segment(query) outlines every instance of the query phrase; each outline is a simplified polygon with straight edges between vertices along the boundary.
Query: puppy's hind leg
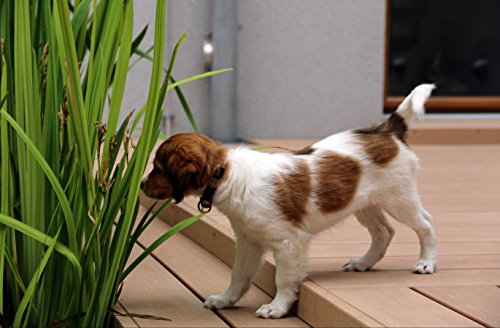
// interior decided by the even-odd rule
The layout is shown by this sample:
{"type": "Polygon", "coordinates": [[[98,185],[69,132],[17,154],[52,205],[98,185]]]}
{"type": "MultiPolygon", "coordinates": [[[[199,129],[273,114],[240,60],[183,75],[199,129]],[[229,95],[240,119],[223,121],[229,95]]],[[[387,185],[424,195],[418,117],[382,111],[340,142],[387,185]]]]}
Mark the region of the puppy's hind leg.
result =
{"type": "Polygon", "coordinates": [[[261,264],[264,250],[260,245],[256,245],[249,243],[245,238],[238,237],[236,243],[236,252],[233,267],[230,286],[221,294],[209,296],[206,300],[204,304],[205,307],[213,309],[222,309],[233,305],[240,299],[249,288],[253,277],[261,264]]]}
{"type": "Polygon", "coordinates": [[[372,238],[372,242],[370,247],[366,253],[360,258],[351,260],[343,266],[343,271],[368,271],[379,261],[383,258],[390,243],[394,235],[394,230],[392,226],[381,209],[375,205],[371,205],[360,210],[355,213],[356,217],[361,224],[367,228],[372,238]]]}
{"type": "Polygon", "coordinates": [[[435,231],[432,222],[432,218],[428,212],[423,208],[418,194],[415,192],[406,196],[402,199],[392,201],[387,204],[384,204],[384,209],[392,216],[399,221],[407,225],[415,231],[420,241],[420,257],[418,261],[414,266],[412,270],[415,273],[428,274],[435,273],[437,266],[437,256],[435,231]]]}

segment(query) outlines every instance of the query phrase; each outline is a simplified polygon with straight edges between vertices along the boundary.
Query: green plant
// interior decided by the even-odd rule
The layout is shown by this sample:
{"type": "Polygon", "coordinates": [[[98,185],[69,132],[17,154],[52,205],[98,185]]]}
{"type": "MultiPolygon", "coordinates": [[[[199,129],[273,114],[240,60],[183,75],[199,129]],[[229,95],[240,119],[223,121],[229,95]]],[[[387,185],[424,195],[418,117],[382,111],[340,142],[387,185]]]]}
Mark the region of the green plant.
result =
{"type": "MultiPolygon", "coordinates": [[[[132,114],[119,126],[118,121],[131,54],[148,55],[138,48],[146,30],[133,39],[133,0],[0,0],[0,315],[0,324],[18,326],[48,326],[55,323],[62,325],[104,326],[110,323],[110,310],[116,302],[122,280],[136,267],[144,255],[125,267],[135,241],[157,214],[150,211],[134,226],[139,206],[137,198],[141,179],[149,156],[159,136],[162,104],[167,92],[175,88],[188,116],[192,117],[178,86],[223,71],[209,72],[176,82],[170,77],[178,49],[185,35],[178,42],[162,80],[162,63],[164,43],[165,0],[158,0],[155,19],[153,67],[147,102],[132,120],[132,114]],[[130,136],[142,116],[144,120],[141,134],[136,147],[130,147],[130,136]],[[101,122],[106,102],[109,108],[107,124],[101,122]]],[[[202,217],[197,215],[167,232],[144,252],[145,256],[172,234],[202,217]]]]}

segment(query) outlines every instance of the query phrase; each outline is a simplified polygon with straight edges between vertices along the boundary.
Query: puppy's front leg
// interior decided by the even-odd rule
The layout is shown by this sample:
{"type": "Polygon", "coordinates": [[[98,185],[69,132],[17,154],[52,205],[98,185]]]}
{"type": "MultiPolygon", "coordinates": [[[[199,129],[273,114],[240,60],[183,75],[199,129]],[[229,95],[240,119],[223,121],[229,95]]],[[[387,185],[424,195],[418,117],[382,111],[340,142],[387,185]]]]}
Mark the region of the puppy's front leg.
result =
{"type": "Polygon", "coordinates": [[[221,309],[231,306],[237,302],[249,288],[253,277],[261,264],[263,253],[263,247],[256,245],[250,243],[242,237],[238,237],[236,243],[236,251],[230,286],[221,294],[209,296],[204,304],[205,307],[213,309],[221,309]]]}
{"type": "Polygon", "coordinates": [[[266,318],[280,318],[287,315],[292,305],[297,298],[299,284],[305,279],[306,275],[307,253],[307,243],[302,243],[298,242],[294,243],[288,240],[283,241],[278,249],[274,251],[274,255],[276,263],[276,279],[277,292],[275,297],[271,303],[263,305],[256,311],[256,316],[266,318]]]}

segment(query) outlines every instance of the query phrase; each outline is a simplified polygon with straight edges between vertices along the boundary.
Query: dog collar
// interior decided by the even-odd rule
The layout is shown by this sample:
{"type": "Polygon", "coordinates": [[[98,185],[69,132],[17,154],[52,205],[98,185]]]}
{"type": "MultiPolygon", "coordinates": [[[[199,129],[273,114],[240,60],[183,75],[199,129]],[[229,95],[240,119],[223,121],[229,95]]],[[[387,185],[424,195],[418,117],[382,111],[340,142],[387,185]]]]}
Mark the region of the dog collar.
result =
{"type": "Polygon", "coordinates": [[[212,207],[212,204],[216,189],[217,189],[219,180],[221,179],[224,174],[225,169],[221,165],[214,173],[210,182],[206,187],[201,197],[197,207],[200,212],[205,213],[209,213],[212,207]]]}

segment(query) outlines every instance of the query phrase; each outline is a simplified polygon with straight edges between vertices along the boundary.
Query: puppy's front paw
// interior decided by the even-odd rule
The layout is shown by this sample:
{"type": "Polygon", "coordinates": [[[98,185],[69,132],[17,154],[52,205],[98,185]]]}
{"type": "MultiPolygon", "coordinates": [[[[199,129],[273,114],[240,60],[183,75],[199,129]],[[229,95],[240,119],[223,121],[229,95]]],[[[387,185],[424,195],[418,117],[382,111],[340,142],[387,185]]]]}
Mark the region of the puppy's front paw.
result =
{"type": "Polygon", "coordinates": [[[212,295],[208,297],[204,303],[204,307],[212,309],[221,309],[226,308],[231,306],[236,302],[229,297],[228,297],[223,294],[219,294],[221,295],[212,295]]]}
{"type": "Polygon", "coordinates": [[[412,270],[412,272],[420,274],[431,274],[435,272],[436,270],[436,266],[437,266],[435,261],[431,261],[419,260],[414,266],[412,270]]]}
{"type": "Polygon", "coordinates": [[[265,318],[270,318],[274,319],[283,317],[288,313],[288,309],[269,303],[271,304],[266,304],[261,306],[256,312],[256,316],[258,317],[265,318]]]}
{"type": "Polygon", "coordinates": [[[364,261],[360,259],[353,259],[346,263],[343,267],[343,271],[353,272],[354,271],[362,272],[371,270],[372,266],[372,264],[364,261]]]}

